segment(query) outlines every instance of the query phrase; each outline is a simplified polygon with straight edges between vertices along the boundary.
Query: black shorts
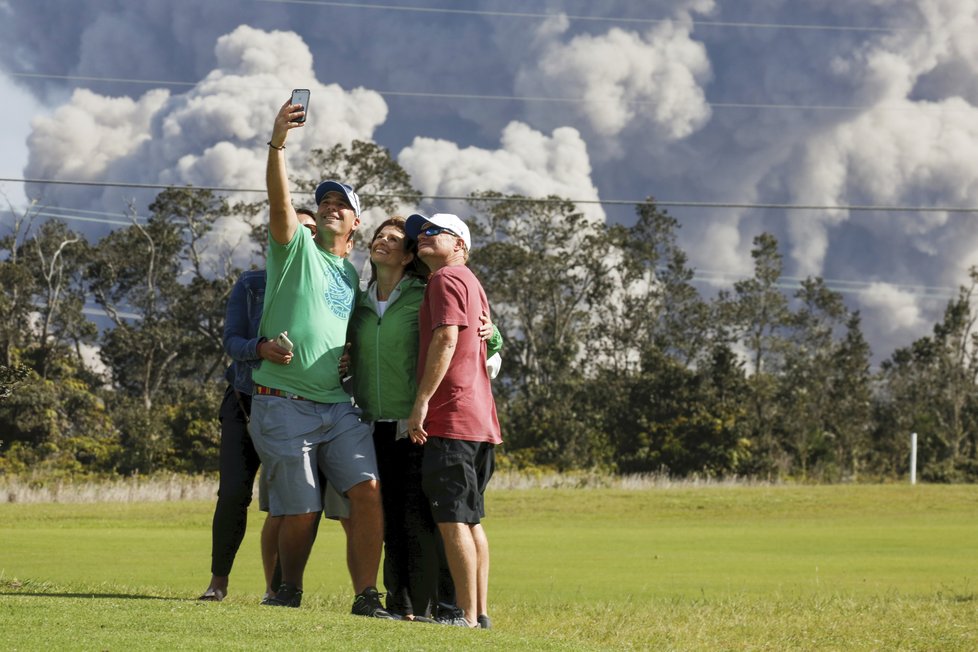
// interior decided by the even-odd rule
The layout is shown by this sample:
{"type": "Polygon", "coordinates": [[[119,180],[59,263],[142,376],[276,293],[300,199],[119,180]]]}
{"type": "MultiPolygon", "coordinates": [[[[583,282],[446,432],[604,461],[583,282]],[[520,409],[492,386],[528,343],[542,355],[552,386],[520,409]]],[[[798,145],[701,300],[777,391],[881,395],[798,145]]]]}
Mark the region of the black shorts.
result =
{"type": "Polygon", "coordinates": [[[467,441],[430,436],[424,444],[424,455],[422,463],[422,487],[428,500],[434,522],[478,524],[485,515],[484,493],[494,470],[494,444],[467,441]]]}

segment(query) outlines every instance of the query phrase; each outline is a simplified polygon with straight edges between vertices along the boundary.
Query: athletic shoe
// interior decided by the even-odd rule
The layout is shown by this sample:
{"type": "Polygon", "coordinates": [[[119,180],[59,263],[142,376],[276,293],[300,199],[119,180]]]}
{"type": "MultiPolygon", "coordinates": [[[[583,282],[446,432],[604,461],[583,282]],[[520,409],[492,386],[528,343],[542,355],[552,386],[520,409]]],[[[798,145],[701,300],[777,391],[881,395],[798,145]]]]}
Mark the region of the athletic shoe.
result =
{"type": "Polygon", "coordinates": [[[488,615],[483,614],[478,616],[477,621],[480,628],[485,629],[491,629],[491,622],[488,615]]]}
{"type": "Polygon", "coordinates": [[[290,584],[282,583],[274,597],[268,597],[262,601],[261,605],[268,606],[288,607],[297,608],[301,605],[302,590],[290,584]]]}
{"type": "Polygon", "coordinates": [[[473,624],[466,619],[460,610],[457,613],[444,615],[436,619],[435,622],[442,625],[469,628],[473,628],[473,624]]]}
{"type": "Polygon", "coordinates": [[[434,614],[434,620],[439,621],[464,616],[464,611],[456,606],[450,605],[446,603],[439,603],[434,614]]]}
{"type": "Polygon", "coordinates": [[[375,587],[368,587],[356,596],[351,610],[351,614],[382,619],[396,619],[393,615],[384,609],[381,600],[381,595],[375,587]]]}

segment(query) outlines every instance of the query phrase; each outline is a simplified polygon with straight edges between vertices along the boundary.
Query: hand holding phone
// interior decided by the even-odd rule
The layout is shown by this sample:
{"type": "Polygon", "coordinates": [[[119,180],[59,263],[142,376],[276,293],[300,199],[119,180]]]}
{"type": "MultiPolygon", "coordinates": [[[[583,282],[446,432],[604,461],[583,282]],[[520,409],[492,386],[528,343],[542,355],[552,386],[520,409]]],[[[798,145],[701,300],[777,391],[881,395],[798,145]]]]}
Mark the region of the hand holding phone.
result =
{"type": "Polygon", "coordinates": [[[292,341],[287,337],[287,331],[283,331],[274,340],[276,344],[286,350],[286,351],[291,353],[293,351],[294,345],[292,341]]]}
{"type": "Polygon", "coordinates": [[[310,96],[310,89],[295,89],[292,91],[291,102],[293,104],[298,104],[302,106],[303,116],[294,121],[297,123],[304,123],[308,114],[308,107],[310,96]]]}

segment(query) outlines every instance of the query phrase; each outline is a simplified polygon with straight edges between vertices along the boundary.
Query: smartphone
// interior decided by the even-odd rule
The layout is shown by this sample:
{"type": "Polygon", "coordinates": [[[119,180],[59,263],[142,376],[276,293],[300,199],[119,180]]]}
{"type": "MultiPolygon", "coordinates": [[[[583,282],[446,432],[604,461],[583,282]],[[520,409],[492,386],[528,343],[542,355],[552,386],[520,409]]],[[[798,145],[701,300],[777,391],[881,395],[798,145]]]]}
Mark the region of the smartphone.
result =
{"type": "Polygon", "coordinates": [[[282,332],[274,340],[276,344],[277,344],[289,352],[293,351],[294,346],[291,340],[287,336],[287,332],[282,332]]]}
{"type": "Polygon", "coordinates": [[[304,115],[294,122],[301,123],[305,122],[308,112],[308,107],[310,96],[310,89],[295,89],[292,91],[291,102],[293,104],[299,104],[303,106],[304,115]]]}

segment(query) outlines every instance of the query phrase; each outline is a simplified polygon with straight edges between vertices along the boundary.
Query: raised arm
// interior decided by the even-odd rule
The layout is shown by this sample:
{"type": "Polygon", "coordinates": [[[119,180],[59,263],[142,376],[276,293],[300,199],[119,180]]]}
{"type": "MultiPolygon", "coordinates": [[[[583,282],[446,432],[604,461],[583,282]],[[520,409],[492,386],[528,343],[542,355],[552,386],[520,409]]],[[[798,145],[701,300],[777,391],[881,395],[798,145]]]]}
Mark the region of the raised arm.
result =
{"type": "Polygon", "coordinates": [[[293,122],[296,118],[301,117],[303,113],[301,105],[293,105],[290,100],[285,102],[276,115],[271,138],[268,142],[268,155],[266,171],[266,181],[269,204],[269,231],[272,238],[278,243],[284,245],[291,241],[299,225],[290,194],[285,162],[285,145],[288,134],[291,129],[303,127],[304,123],[293,122]]]}

